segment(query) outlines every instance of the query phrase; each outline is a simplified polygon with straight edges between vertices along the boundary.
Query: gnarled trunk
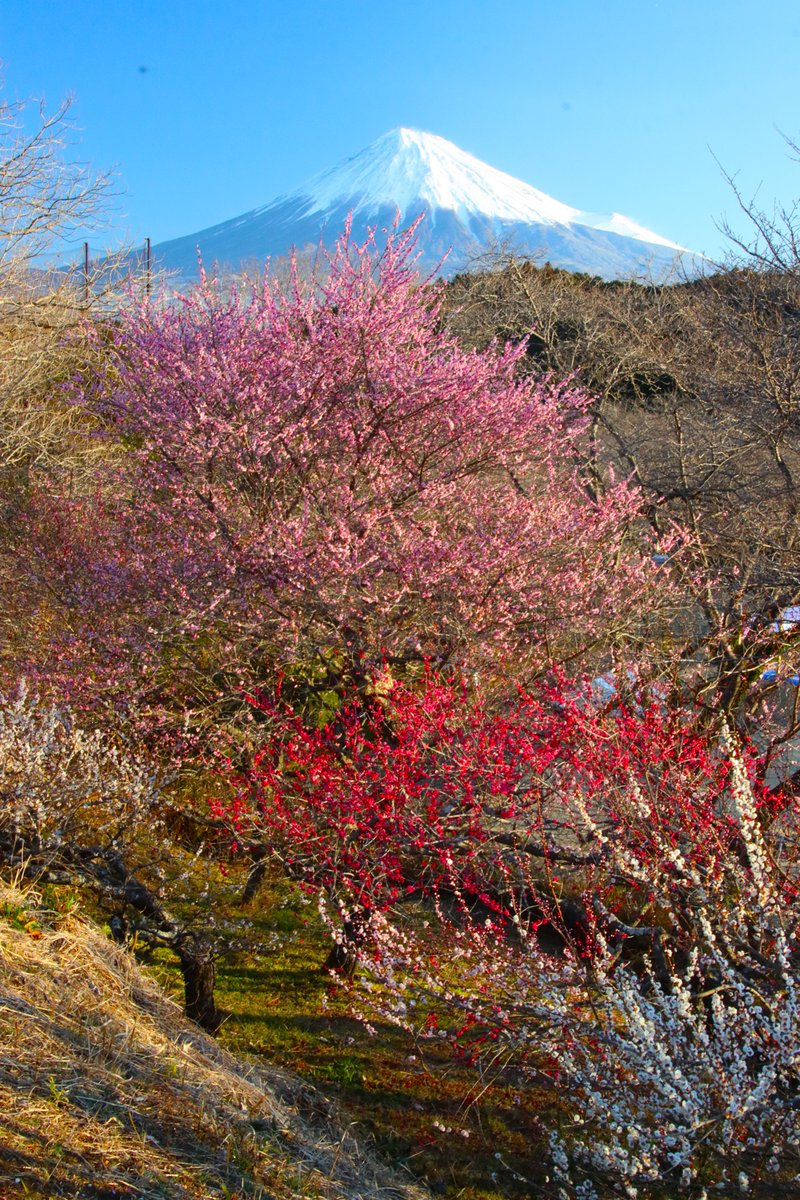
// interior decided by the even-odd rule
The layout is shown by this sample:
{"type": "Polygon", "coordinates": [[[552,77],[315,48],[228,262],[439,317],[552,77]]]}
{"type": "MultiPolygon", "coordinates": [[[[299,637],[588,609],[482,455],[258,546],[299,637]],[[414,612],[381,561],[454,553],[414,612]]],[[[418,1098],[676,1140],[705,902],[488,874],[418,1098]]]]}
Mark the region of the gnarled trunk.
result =
{"type": "Polygon", "coordinates": [[[221,1024],[222,1016],[215,1003],[214,992],[216,977],[216,958],[212,947],[206,942],[192,935],[176,947],[184,980],[185,1002],[185,1015],[210,1033],[215,1033],[221,1024]]]}

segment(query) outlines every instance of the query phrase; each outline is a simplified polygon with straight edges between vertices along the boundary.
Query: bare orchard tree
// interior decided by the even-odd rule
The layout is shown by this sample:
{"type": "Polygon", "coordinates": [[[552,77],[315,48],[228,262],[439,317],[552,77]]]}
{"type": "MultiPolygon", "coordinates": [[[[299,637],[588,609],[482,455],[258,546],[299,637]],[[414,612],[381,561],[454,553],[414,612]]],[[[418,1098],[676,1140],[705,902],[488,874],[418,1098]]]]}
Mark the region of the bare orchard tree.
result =
{"type": "Polygon", "coordinates": [[[69,156],[71,132],[69,99],[51,113],[31,102],[11,102],[0,98],[0,490],[5,507],[9,491],[27,483],[30,471],[67,469],[73,472],[89,472],[95,449],[82,434],[82,419],[59,401],[58,384],[75,372],[89,352],[88,339],[74,336],[86,317],[106,309],[119,284],[123,258],[104,259],[86,274],[82,269],[64,270],[63,258],[76,255],[75,239],[89,230],[97,231],[107,222],[114,186],[109,174],[96,174],[69,156]],[[54,256],[62,259],[61,266],[53,266],[54,256]]]}
{"type": "MultiPolygon", "coordinates": [[[[734,196],[738,210],[745,220],[744,230],[739,231],[727,218],[719,225],[730,245],[732,262],[754,268],[798,276],[800,272],[800,199],[784,204],[776,201],[770,210],[761,206],[755,196],[748,200],[733,176],[723,169],[723,174],[734,196]]],[[[791,158],[800,163],[800,142],[786,135],[782,135],[791,158]]]]}
{"type": "MultiPolygon", "coordinates": [[[[498,336],[502,339],[528,338],[528,370],[575,374],[595,397],[581,465],[588,488],[601,492],[612,470],[634,480],[648,497],[650,522],[661,531],[677,520],[690,535],[690,544],[673,566],[684,582],[685,608],[670,651],[682,645],[684,663],[697,667],[683,672],[703,710],[728,712],[746,728],[750,723],[745,699],[762,695],[764,670],[790,674],[800,627],[780,615],[800,602],[797,517],[800,504],[800,276],[790,210],[773,222],[755,209],[752,214],[761,249],[748,260],[700,279],[665,287],[627,282],[613,283],[511,260],[478,275],[457,277],[449,287],[449,321],[460,336],[479,346],[498,336]]],[[[797,705],[789,704],[783,713],[781,737],[795,729],[797,705]]]]}
{"type": "Polygon", "coordinates": [[[89,336],[90,322],[107,315],[110,305],[119,299],[121,256],[114,265],[105,259],[85,276],[79,270],[62,268],[65,257],[80,257],[74,240],[106,224],[114,191],[111,179],[70,158],[70,101],[65,101],[51,114],[33,102],[9,102],[0,93],[0,638],[4,659],[12,661],[20,641],[30,640],[32,630],[48,620],[45,589],[22,586],[19,565],[29,554],[29,536],[26,525],[26,508],[38,488],[48,489],[55,479],[69,490],[93,488],[98,452],[97,438],[90,436],[86,416],[64,401],[63,386],[102,352],[102,339],[89,336]]]}
{"type": "Polygon", "coordinates": [[[68,119],[71,101],[67,99],[49,115],[42,105],[31,123],[31,103],[0,101],[0,276],[5,284],[54,248],[54,244],[88,227],[97,227],[98,216],[105,210],[109,190],[109,177],[93,175],[84,165],[70,162],[65,155],[70,126],[68,119]]]}

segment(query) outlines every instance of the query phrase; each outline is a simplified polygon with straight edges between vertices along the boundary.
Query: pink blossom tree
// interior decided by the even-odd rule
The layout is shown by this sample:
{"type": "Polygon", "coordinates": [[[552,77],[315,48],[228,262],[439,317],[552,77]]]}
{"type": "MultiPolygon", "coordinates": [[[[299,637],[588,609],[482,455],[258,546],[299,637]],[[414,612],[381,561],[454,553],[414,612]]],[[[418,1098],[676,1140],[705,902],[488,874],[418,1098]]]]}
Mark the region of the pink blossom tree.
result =
{"type": "Polygon", "coordinates": [[[104,671],[103,691],[150,704],[221,713],[217,705],[268,679],[275,662],[303,677],[306,693],[327,693],[347,679],[363,688],[381,660],[397,671],[425,659],[441,666],[468,657],[474,669],[522,676],[550,658],[565,659],[639,631],[644,605],[665,592],[637,525],[638,496],[622,482],[597,499],[583,483],[575,451],[587,397],[571,383],[514,378],[521,349],[466,351],[439,327],[437,293],[416,284],[412,233],[394,239],[382,255],[343,238],[324,276],[283,289],[269,280],[247,297],[240,289],[224,295],[210,280],[185,297],[137,307],[100,335],[113,340],[110,364],[92,380],[79,379],[76,400],[101,419],[111,452],[99,487],[102,500],[56,501],[61,550],[53,555],[54,506],[44,497],[28,533],[36,569],[64,611],[59,621],[71,634],[53,653],[79,690],[104,671]],[[88,647],[96,669],[84,670],[88,647]]]}

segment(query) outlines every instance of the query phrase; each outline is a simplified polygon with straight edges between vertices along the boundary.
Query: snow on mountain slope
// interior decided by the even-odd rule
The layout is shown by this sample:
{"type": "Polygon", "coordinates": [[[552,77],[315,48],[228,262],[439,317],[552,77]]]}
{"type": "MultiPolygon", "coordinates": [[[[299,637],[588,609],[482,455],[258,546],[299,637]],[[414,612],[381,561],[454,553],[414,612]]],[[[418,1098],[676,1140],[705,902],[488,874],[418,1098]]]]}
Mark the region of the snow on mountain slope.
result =
{"type": "Polygon", "coordinates": [[[371,228],[390,229],[399,214],[401,226],[425,215],[418,236],[420,270],[452,274],[469,266],[486,251],[501,245],[539,260],[608,278],[638,276],[662,278],[678,270],[694,271],[699,263],[684,248],[617,213],[591,214],[570,206],[486,164],[438,135],[400,128],[383,135],[359,153],[264,206],[213,227],[154,247],[156,259],[184,280],[198,275],[198,250],[204,263],[239,269],[299,249],[331,246],[351,216],[353,237],[362,241],[371,228]]]}
{"type": "Polygon", "coordinates": [[[369,213],[384,205],[395,205],[404,216],[421,203],[432,208],[456,212],[462,218],[478,214],[506,220],[549,224],[570,222],[578,212],[530,186],[485,164],[437,135],[401,128],[389,132],[343,164],[314,177],[294,193],[296,198],[307,197],[313,202],[310,211],[322,211],[348,198],[357,199],[352,211],[369,213]]]}
{"type": "Polygon", "coordinates": [[[577,224],[657,244],[682,252],[686,249],[636,224],[620,214],[592,215],[562,203],[530,185],[492,167],[440,136],[400,127],[389,132],[349,160],[312,178],[285,199],[310,200],[309,212],[321,212],[350,199],[353,213],[370,213],[384,206],[396,206],[404,217],[415,216],[422,206],[455,212],[462,221],[476,215],[501,221],[549,225],[577,224]]]}

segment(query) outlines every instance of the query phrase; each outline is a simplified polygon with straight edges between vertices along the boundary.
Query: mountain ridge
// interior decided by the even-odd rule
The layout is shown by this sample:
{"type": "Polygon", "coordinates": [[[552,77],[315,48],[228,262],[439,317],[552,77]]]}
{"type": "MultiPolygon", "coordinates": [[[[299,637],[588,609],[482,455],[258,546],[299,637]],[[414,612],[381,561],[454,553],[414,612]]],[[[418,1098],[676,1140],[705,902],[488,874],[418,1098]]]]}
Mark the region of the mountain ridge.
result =
{"type": "Polygon", "coordinates": [[[573,207],[485,163],[436,134],[400,127],[382,135],[363,150],[314,176],[268,204],[198,232],[158,244],[152,249],[157,263],[186,280],[198,276],[198,250],[203,262],[240,271],[244,265],[287,254],[292,249],[330,248],[349,219],[354,239],[362,241],[376,228],[380,235],[424,216],[417,235],[420,270],[449,275],[466,268],[494,247],[502,246],[570,270],[585,271],[605,278],[642,277],[661,279],[671,273],[694,273],[699,256],[619,213],[593,214],[573,207]]]}

